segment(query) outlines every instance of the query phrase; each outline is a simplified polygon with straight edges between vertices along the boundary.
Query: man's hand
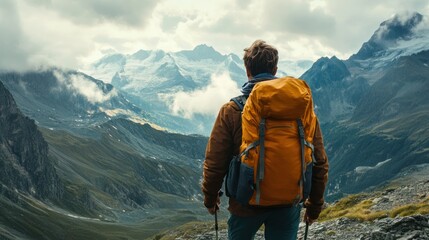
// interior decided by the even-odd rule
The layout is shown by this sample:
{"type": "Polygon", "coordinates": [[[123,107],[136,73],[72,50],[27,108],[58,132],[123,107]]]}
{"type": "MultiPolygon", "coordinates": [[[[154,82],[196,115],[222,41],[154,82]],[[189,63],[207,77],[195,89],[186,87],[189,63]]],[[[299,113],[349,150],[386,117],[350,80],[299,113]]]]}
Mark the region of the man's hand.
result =
{"type": "Polygon", "coordinates": [[[220,192],[217,198],[217,200],[215,206],[210,208],[207,208],[208,212],[212,215],[214,215],[216,211],[220,210],[219,209],[220,203],[220,195],[221,197],[223,193],[221,192],[220,192]]]}
{"type": "Polygon", "coordinates": [[[211,208],[207,208],[209,213],[212,215],[216,214],[215,213],[219,208],[218,204],[217,206],[216,204],[215,207],[211,208]]]}
{"type": "Polygon", "coordinates": [[[308,223],[310,225],[316,221],[316,219],[313,219],[309,217],[307,213],[307,208],[304,216],[304,222],[308,223]]]}

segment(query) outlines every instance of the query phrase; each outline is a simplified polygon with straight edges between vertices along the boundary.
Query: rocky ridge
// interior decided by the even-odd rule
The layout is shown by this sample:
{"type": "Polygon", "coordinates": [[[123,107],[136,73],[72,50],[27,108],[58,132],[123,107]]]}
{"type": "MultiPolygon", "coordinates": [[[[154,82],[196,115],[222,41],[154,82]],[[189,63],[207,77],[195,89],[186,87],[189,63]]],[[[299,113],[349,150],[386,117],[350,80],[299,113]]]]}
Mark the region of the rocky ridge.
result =
{"type": "Polygon", "coordinates": [[[22,191],[38,198],[49,199],[55,200],[60,199],[63,193],[63,186],[56,172],[54,165],[48,157],[48,145],[39,131],[34,121],[23,115],[18,108],[12,96],[0,81],[0,194],[12,198],[16,195],[14,192],[22,191]]]}

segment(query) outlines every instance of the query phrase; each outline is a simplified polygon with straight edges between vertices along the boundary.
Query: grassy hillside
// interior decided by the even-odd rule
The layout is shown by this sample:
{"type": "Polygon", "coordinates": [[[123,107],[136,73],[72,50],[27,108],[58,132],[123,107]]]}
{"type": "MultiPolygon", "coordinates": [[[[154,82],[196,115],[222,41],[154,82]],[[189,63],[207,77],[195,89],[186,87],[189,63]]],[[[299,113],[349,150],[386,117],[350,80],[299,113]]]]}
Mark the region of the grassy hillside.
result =
{"type": "MultiPolygon", "coordinates": [[[[99,128],[99,138],[89,138],[75,135],[68,132],[41,128],[41,132],[49,145],[49,158],[54,161],[58,175],[64,184],[64,193],[62,198],[56,201],[40,201],[25,193],[17,192],[4,187],[0,192],[10,193],[0,197],[0,239],[145,239],[169,228],[173,228],[188,222],[203,220],[207,215],[198,195],[200,191],[199,181],[200,173],[196,159],[179,154],[165,154],[161,151],[154,158],[142,151],[137,151],[134,146],[120,140],[120,135],[99,128]],[[192,161],[188,165],[185,161],[192,161]]],[[[192,142],[191,135],[187,141],[192,142]]]]}
{"type": "Polygon", "coordinates": [[[356,193],[365,190],[369,187],[377,186],[392,178],[399,172],[409,166],[425,163],[429,163],[429,123],[425,120],[429,115],[429,111],[425,109],[413,113],[406,116],[398,116],[387,121],[383,121],[379,123],[371,125],[367,125],[363,122],[359,123],[347,122],[331,123],[323,125],[323,129],[330,129],[324,132],[325,142],[327,151],[330,161],[330,176],[327,200],[334,200],[340,198],[345,194],[356,193]]]}
{"type": "MultiPolygon", "coordinates": [[[[116,209],[140,207],[147,208],[161,208],[173,206],[178,207],[192,205],[195,196],[199,191],[199,185],[198,181],[200,173],[198,168],[182,165],[162,159],[162,153],[158,154],[160,159],[144,157],[144,153],[138,152],[128,145],[121,142],[107,134],[101,134],[100,139],[82,138],[63,131],[52,131],[46,129],[42,131],[50,147],[50,154],[57,162],[57,170],[63,181],[69,183],[67,189],[71,192],[78,193],[84,191],[86,195],[87,205],[92,208],[109,209],[116,209]]],[[[187,158],[190,162],[192,159],[187,158]]]]}
{"type": "Polygon", "coordinates": [[[172,211],[159,211],[158,215],[153,215],[148,219],[144,221],[137,221],[133,223],[104,221],[98,218],[88,218],[79,216],[62,210],[58,208],[54,208],[34,199],[21,196],[19,202],[13,202],[0,196],[0,203],[2,207],[0,209],[0,239],[90,239],[145,239],[165,229],[176,226],[181,223],[196,220],[195,215],[191,212],[182,210],[172,211]]]}

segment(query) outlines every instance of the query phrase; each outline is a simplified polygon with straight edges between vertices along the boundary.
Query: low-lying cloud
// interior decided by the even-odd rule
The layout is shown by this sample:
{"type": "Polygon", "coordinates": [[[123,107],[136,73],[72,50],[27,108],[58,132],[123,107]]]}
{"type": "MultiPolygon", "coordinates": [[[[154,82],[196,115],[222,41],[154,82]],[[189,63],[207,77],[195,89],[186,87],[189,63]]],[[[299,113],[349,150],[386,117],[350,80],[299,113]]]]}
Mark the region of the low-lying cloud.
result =
{"type": "Polygon", "coordinates": [[[232,80],[228,73],[224,73],[217,75],[215,74],[211,76],[211,81],[206,87],[190,92],[178,92],[173,95],[167,96],[167,101],[170,105],[170,109],[173,114],[182,116],[189,119],[190,118],[197,114],[215,116],[218,112],[221,106],[233,97],[240,94],[239,88],[236,82],[232,80]]]}
{"type": "Polygon", "coordinates": [[[80,95],[87,99],[90,103],[94,104],[98,103],[102,103],[117,95],[116,89],[114,89],[106,93],[94,82],[86,78],[82,75],[76,74],[64,75],[62,72],[56,71],[54,73],[60,85],[60,89],[55,90],[60,90],[64,89],[70,90],[73,94],[80,95]]]}

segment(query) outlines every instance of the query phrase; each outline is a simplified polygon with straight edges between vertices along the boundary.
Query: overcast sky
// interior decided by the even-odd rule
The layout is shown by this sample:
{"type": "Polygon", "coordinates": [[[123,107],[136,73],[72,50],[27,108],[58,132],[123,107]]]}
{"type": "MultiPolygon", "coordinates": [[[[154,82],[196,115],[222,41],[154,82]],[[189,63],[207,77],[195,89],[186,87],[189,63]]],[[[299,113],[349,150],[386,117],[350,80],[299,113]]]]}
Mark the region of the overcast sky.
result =
{"type": "Polygon", "coordinates": [[[87,64],[109,52],[133,53],[140,49],[174,51],[193,49],[197,45],[203,43],[213,47],[223,54],[234,53],[241,55],[243,49],[257,39],[263,39],[280,49],[280,59],[306,59],[315,60],[323,56],[335,55],[342,59],[347,58],[358,50],[363,42],[367,41],[382,21],[392,17],[395,13],[416,12],[429,16],[429,1],[423,0],[244,0],[220,0],[212,1],[188,0],[0,0],[0,69],[24,70],[45,65],[52,65],[80,70],[87,64]]]}

